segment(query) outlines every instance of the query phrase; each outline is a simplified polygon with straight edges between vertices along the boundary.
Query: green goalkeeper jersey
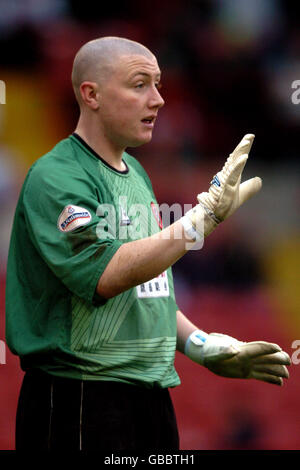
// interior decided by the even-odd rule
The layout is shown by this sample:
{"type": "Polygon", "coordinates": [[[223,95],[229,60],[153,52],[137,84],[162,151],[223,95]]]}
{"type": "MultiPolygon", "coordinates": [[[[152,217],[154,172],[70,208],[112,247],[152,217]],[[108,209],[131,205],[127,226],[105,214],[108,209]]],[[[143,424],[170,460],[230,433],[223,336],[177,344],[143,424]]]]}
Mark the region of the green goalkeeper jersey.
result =
{"type": "Polygon", "coordinates": [[[19,356],[23,370],[39,368],[51,374],[67,377],[90,380],[110,380],[142,385],[148,387],[174,387],[180,383],[174,364],[176,345],[176,305],[171,268],[162,273],[158,277],[126,291],[108,300],[102,299],[96,294],[96,286],[105,268],[120,246],[124,243],[156,233],[162,228],[156,200],[147,174],[135,158],[124,152],[123,159],[126,170],[119,172],[103,160],[78,135],[74,134],[60,142],[47,154],[36,161],[29,171],[22,188],[15,215],[11,238],[7,269],[6,304],[6,340],[11,351],[19,356]]]}

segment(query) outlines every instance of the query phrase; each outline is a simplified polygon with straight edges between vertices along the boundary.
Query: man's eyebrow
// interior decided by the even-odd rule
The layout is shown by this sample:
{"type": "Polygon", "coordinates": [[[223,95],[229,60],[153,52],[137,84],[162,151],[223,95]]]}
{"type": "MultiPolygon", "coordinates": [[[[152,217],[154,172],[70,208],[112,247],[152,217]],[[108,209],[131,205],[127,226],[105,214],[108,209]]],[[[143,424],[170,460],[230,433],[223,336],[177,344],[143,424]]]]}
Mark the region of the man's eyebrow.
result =
{"type": "MultiPolygon", "coordinates": [[[[151,73],[138,71],[139,72],[135,72],[129,77],[132,79],[139,75],[142,75],[148,77],[152,77],[152,74],[151,73]]],[[[161,78],[161,72],[157,72],[154,77],[161,78]]]]}

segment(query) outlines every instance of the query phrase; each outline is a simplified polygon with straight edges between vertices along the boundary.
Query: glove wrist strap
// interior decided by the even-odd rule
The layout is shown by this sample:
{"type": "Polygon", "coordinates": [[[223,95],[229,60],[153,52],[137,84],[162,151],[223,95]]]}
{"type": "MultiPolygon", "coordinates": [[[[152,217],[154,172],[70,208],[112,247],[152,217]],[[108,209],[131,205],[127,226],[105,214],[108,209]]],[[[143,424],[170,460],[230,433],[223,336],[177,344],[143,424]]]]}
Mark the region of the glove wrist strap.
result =
{"type": "Polygon", "coordinates": [[[215,223],[218,224],[222,222],[222,220],[217,217],[214,213],[214,212],[209,209],[201,202],[199,202],[200,206],[204,209],[207,215],[211,218],[212,218],[215,223]]]}
{"type": "Polygon", "coordinates": [[[205,343],[209,335],[203,331],[198,329],[194,331],[193,331],[188,338],[185,344],[184,350],[184,354],[194,361],[201,364],[203,363],[203,352],[202,350],[205,343]]]}

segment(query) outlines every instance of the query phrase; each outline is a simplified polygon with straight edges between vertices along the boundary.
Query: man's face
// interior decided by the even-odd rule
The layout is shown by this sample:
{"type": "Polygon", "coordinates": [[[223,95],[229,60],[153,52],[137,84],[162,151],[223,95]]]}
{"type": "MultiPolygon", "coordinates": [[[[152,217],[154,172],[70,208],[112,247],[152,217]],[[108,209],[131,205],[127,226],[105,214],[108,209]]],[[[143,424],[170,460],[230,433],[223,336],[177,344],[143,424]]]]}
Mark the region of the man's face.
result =
{"type": "Polygon", "coordinates": [[[126,55],[119,58],[117,64],[107,80],[100,87],[100,106],[99,110],[101,122],[106,138],[114,145],[121,148],[134,147],[141,145],[150,141],[152,137],[152,133],[154,125],[159,109],[163,106],[164,102],[158,90],[160,81],[160,71],[155,57],[149,58],[142,55],[126,55]]]}

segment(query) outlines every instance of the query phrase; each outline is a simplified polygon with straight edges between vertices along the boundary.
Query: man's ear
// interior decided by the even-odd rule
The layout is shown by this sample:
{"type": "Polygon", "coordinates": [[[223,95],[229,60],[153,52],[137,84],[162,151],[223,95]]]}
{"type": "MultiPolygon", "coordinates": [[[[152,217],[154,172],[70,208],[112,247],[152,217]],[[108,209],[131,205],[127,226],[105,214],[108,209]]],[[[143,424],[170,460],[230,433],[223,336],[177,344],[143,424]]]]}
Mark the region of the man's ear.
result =
{"type": "Polygon", "coordinates": [[[85,81],[81,83],[80,88],[80,93],[82,101],[90,108],[93,110],[95,110],[99,109],[100,103],[100,98],[99,87],[97,83],[95,82],[85,81]]]}

